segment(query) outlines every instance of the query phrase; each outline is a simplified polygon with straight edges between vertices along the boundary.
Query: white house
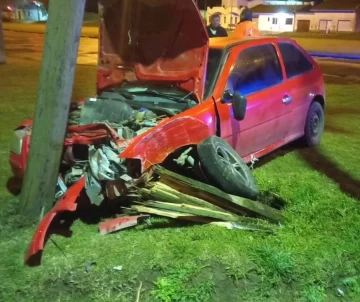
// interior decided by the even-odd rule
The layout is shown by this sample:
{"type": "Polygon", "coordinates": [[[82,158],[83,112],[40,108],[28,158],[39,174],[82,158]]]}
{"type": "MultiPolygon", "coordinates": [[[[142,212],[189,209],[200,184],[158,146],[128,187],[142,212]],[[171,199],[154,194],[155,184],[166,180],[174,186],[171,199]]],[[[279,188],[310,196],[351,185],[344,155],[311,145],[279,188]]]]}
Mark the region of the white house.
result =
{"type": "Polygon", "coordinates": [[[286,31],[293,31],[294,26],[294,9],[303,7],[314,3],[311,1],[302,1],[290,0],[286,1],[270,0],[254,0],[250,1],[246,0],[222,0],[222,7],[217,7],[207,8],[205,19],[206,19],[208,24],[210,21],[210,16],[215,13],[221,13],[221,26],[228,29],[233,29],[238,22],[241,10],[241,8],[245,6],[250,8],[253,12],[254,22],[258,23],[259,29],[262,31],[273,31],[277,32],[286,31]]]}
{"type": "Polygon", "coordinates": [[[263,4],[268,5],[303,5],[311,3],[314,3],[310,0],[222,0],[222,6],[229,7],[233,7],[246,6],[250,8],[259,5],[263,4]]]}
{"type": "Polygon", "coordinates": [[[360,31],[360,0],[329,0],[313,7],[309,10],[296,13],[294,30],[301,32],[312,31],[337,32],[351,32],[360,31]]]}
{"type": "Polygon", "coordinates": [[[222,7],[235,7],[233,8],[243,7],[245,6],[250,7],[250,8],[260,4],[265,4],[263,3],[267,1],[261,0],[254,0],[250,1],[246,0],[222,0],[222,7]]]}
{"type": "Polygon", "coordinates": [[[259,5],[251,9],[253,13],[254,22],[256,22],[260,31],[277,32],[291,32],[294,30],[295,16],[296,11],[302,10],[307,7],[312,7],[309,5],[259,5]]]}

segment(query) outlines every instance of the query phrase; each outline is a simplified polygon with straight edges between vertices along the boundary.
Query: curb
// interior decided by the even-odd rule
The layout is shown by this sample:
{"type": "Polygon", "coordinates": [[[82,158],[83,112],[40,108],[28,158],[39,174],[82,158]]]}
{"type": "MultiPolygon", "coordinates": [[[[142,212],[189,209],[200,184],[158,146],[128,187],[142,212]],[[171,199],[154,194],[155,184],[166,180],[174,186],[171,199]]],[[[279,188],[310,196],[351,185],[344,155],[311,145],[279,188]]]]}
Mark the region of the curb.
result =
{"type": "Polygon", "coordinates": [[[337,59],[352,60],[360,60],[360,55],[347,54],[331,53],[324,53],[312,52],[308,52],[312,57],[329,58],[337,59]]]}

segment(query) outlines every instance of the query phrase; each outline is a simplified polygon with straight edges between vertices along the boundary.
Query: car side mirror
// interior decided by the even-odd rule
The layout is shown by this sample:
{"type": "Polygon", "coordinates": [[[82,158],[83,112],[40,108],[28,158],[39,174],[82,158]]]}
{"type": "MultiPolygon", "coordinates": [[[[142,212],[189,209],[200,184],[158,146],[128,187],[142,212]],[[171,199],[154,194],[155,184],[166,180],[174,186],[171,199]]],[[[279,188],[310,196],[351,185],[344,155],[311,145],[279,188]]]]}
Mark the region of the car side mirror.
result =
{"type": "Polygon", "coordinates": [[[228,89],[224,91],[221,101],[226,104],[227,103],[231,103],[233,99],[233,93],[229,90],[228,89]]]}
{"type": "Polygon", "coordinates": [[[239,121],[243,120],[245,117],[246,109],[247,105],[247,101],[246,97],[242,96],[240,93],[236,92],[233,95],[230,90],[225,90],[222,97],[221,101],[226,104],[231,103],[232,103],[233,113],[235,119],[239,121]]]}
{"type": "Polygon", "coordinates": [[[243,120],[245,117],[247,104],[247,100],[246,97],[241,95],[237,92],[235,92],[232,99],[232,103],[234,118],[239,121],[243,120]]]}

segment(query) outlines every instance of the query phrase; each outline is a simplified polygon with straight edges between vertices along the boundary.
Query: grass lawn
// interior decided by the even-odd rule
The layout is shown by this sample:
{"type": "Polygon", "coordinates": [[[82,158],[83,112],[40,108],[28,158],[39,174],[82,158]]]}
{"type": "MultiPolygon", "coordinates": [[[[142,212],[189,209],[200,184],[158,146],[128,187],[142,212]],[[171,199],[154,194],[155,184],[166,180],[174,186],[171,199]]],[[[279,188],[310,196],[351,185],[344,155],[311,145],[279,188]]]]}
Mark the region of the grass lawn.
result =
{"type": "MultiPolygon", "coordinates": [[[[0,146],[0,251],[0,301],[134,301],[140,282],[143,284],[140,301],[307,301],[360,301],[360,260],[359,256],[360,220],[360,175],[358,149],[360,142],[360,111],[359,107],[360,87],[327,85],[327,130],[321,147],[313,150],[285,149],[262,159],[254,174],[262,190],[275,192],[288,201],[284,212],[287,219],[274,236],[205,226],[190,226],[172,225],[161,219],[153,219],[152,224],[112,235],[100,236],[97,231],[97,226],[78,221],[72,226],[73,236],[67,239],[53,235],[53,242],[49,241],[44,252],[42,267],[30,268],[23,265],[23,256],[35,229],[14,214],[18,199],[7,192],[6,183],[10,175],[8,161],[8,151],[13,128],[20,122],[33,115],[40,65],[36,62],[27,62],[9,60],[7,65],[0,66],[1,75],[6,75],[6,80],[0,82],[0,115],[1,119],[0,146]],[[85,264],[91,260],[98,263],[85,273],[85,264]],[[121,271],[113,270],[118,265],[124,266],[121,271]],[[345,296],[338,298],[339,292],[345,296]]],[[[95,85],[95,67],[78,66],[74,94],[74,99],[93,94],[95,85]]]]}

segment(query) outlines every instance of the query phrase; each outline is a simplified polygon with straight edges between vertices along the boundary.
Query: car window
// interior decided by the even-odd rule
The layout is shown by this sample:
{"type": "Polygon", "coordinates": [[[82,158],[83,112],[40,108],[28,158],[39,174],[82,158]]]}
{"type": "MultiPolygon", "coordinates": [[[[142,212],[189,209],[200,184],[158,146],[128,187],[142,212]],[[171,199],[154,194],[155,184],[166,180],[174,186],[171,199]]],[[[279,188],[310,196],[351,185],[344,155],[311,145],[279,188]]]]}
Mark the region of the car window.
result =
{"type": "Polygon", "coordinates": [[[280,63],[274,46],[270,44],[247,48],[240,53],[228,80],[227,89],[229,89],[233,92],[238,92],[242,95],[246,96],[255,92],[257,92],[276,85],[283,81],[283,77],[280,63]]]}
{"type": "Polygon", "coordinates": [[[286,73],[288,78],[292,78],[307,72],[313,69],[313,65],[299,49],[293,45],[289,43],[279,43],[279,48],[285,65],[286,73]]]}
{"type": "Polygon", "coordinates": [[[205,98],[206,98],[210,95],[211,89],[214,83],[217,73],[219,67],[221,63],[223,53],[222,49],[209,49],[207,65],[206,73],[205,90],[205,98]]]}

